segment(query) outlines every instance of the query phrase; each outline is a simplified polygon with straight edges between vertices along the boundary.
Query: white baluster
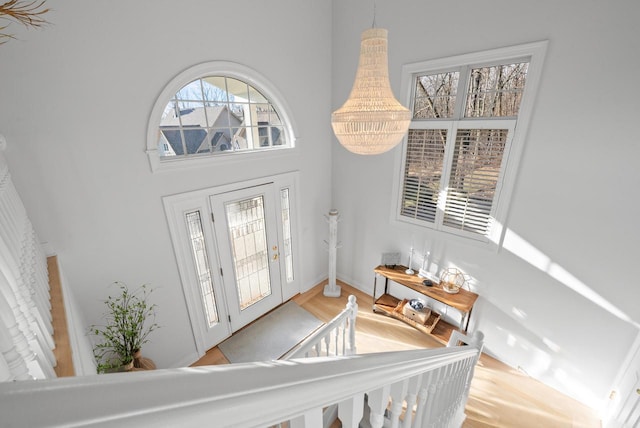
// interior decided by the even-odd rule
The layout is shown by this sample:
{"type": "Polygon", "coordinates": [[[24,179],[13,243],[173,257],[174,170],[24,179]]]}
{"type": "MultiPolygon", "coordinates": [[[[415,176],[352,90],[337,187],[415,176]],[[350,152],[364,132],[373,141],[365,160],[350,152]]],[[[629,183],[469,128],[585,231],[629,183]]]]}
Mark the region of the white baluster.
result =
{"type": "Polygon", "coordinates": [[[10,281],[9,283],[14,293],[19,311],[22,313],[23,317],[18,319],[20,327],[29,341],[37,345],[37,349],[32,349],[38,354],[43,356],[46,361],[53,367],[56,363],[55,357],[52,351],[53,340],[50,334],[43,328],[38,320],[41,318],[37,309],[32,301],[27,301],[25,297],[25,288],[21,279],[16,277],[17,283],[10,281]],[[20,324],[21,318],[24,318],[24,322],[20,324]]]}
{"type": "MultiPolygon", "coordinates": [[[[40,344],[32,329],[32,324],[31,326],[20,307],[17,295],[13,291],[14,287],[11,286],[12,280],[5,275],[6,271],[0,269],[0,293],[6,300],[17,325],[18,329],[22,334],[27,344],[25,348],[23,341],[15,342],[16,348],[24,359],[28,367],[34,359],[39,361],[40,367],[45,376],[50,377],[56,377],[53,367],[49,360],[45,357],[38,359],[37,355],[43,355],[47,352],[52,355],[51,350],[47,348],[43,348],[40,344]]],[[[33,376],[38,375],[32,371],[33,376]]]]}
{"type": "Polygon", "coordinates": [[[397,382],[392,385],[390,389],[391,403],[391,410],[389,418],[391,424],[391,428],[398,428],[403,408],[404,399],[406,395],[408,388],[408,379],[401,382],[397,382]]]}
{"type": "Polygon", "coordinates": [[[419,427],[426,426],[426,424],[423,424],[423,420],[426,420],[426,403],[428,396],[428,386],[433,376],[433,371],[428,373],[424,373],[420,376],[419,387],[418,392],[416,400],[416,408],[413,427],[419,427]]]}
{"type": "Polygon", "coordinates": [[[331,332],[328,332],[328,333],[324,338],[326,352],[326,356],[330,356],[330,352],[331,336],[331,332]]]}
{"type": "Polygon", "coordinates": [[[427,387],[427,394],[424,409],[424,418],[421,426],[429,426],[437,423],[438,411],[439,390],[441,386],[441,379],[443,371],[442,367],[432,371],[433,375],[430,378],[427,387]]]}
{"type": "Polygon", "coordinates": [[[386,385],[368,393],[368,404],[370,408],[370,422],[371,428],[382,428],[384,423],[384,414],[388,404],[389,399],[390,385],[386,385]]]}
{"type": "Polygon", "coordinates": [[[12,381],[15,379],[2,353],[0,353],[0,382],[5,382],[12,381]]]}
{"type": "MultiPolygon", "coordinates": [[[[0,351],[12,374],[13,379],[18,380],[23,380],[32,379],[28,371],[27,363],[35,358],[35,354],[31,352],[27,339],[18,327],[12,310],[3,293],[0,292],[0,351]]],[[[0,280],[5,279],[0,272],[0,280]]]]}
{"type": "Polygon", "coordinates": [[[342,355],[348,355],[348,351],[346,346],[347,328],[348,324],[348,320],[346,318],[341,324],[341,333],[342,342],[341,340],[342,346],[342,355]]]}
{"type": "Polygon", "coordinates": [[[348,355],[353,355],[357,354],[356,343],[355,339],[356,327],[356,319],[358,310],[358,306],[356,302],[356,297],[351,294],[348,298],[348,302],[346,308],[350,310],[348,318],[349,332],[349,350],[348,355]]]}
{"type": "Polygon", "coordinates": [[[302,415],[290,421],[290,428],[323,428],[322,408],[318,407],[319,408],[314,408],[306,412],[302,415]]]}
{"type": "Polygon", "coordinates": [[[407,391],[406,402],[406,410],[402,426],[404,428],[409,428],[412,426],[413,416],[413,408],[416,403],[417,395],[420,387],[420,383],[422,376],[414,376],[409,379],[407,391]]]}
{"type": "Polygon", "coordinates": [[[340,420],[343,428],[357,428],[363,416],[364,404],[364,394],[359,394],[351,398],[343,401],[338,404],[338,417],[340,420]]]}

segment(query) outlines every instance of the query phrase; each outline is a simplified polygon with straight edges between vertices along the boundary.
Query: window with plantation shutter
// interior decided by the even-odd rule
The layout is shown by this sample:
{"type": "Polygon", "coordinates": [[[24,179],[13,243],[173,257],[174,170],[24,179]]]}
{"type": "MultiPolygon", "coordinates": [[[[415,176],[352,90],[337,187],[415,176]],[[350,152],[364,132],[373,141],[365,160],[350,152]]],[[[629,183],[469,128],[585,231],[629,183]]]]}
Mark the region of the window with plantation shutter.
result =
{"type": "Polygon", "coordinates": [[[481,240],[494,239],[496,229],[504,220],[509,193],[512,188],[518,161],[517,156],[522,150],[522,128],[526,128],[533,95],[529,95],[539,79],[540,61],[547,44],[543,42],[404,66],[403,85],[405,93],[409,94],[413,117],[403,148],[402,164],[397,185],[398,197],[397,219],[403,221],[481,240]]]}
{"type": "Polygon", "coordinates": [[[402,213],[403,215],[411,218],[434,222],[436,216],[445,149],[447,129],[431,129],[423,130],[411,129],[408,134],[407,145],[407,160],[405,164],[402,213]]]}
{"type": "Polygon", "coordinates": [[[508,129],[458,129],[456,137],[451,166],[451,172],[446,189],[446,200],[444,210],[443,225],[465,231],[485,235],[490,225],[492,210],[508,133],[508,129]]]}

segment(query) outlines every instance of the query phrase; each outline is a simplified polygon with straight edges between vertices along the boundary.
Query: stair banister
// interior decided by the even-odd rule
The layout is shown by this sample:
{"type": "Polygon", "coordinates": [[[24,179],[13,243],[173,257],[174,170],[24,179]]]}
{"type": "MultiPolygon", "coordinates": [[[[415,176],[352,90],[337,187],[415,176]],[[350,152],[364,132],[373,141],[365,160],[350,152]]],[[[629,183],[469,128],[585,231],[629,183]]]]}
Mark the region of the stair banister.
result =
{"type": "Polygon", "coordinates": [[[327,356],[331,355],[330,350],[331,335],[334,334],[334,356],[343,355],[351,355],[356,354],[355,331],[355,326],[358,309],[355,296],[350,295],[345,309],[328,322],[313,333],[301,343],[282,357],[281,359],[288,359],[314,356],[327,356]],[[325,352],[322,354],[322,346],[325,345],[325,352]]]}
{"type": "MultiPolygon", "coordinates": [[[[426,350],[416,350],[329,358],[325,357],[228,365],[55,379],[45,381],[0,383],[0,413],[6,426],[116,426],[121,427],[178,426],[261,427],[320,414],[317,410],[332,404],[345,402],[362,397],[365,392],[372,392],[417,377],[423,381],[429,377],[422,375],[438,371],[464,360],[468,365],[476,361],[478,350],[472,346],[426,350]]],[[[316,422],[305,426],[316,426],[316,422]]]]}

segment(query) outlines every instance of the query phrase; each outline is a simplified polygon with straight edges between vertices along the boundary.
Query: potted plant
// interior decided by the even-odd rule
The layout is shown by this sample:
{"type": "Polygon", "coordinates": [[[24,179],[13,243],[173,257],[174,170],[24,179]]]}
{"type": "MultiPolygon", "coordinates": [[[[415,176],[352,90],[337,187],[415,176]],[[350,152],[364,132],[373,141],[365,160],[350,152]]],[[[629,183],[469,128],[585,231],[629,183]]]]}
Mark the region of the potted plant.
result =
{"type": "Polygon", "coordinates": [[[121,282],[114,283],[119,289],[119,294],[109,297],[104,302],[107,309],[104,315],[104,325],[91,325],[90,330],[97,340],[93,348],[94,356],[96,360],[98,373],[102,373],[118,371],[127,371],[132,369],[135,358],[140,358],[139,353],[143,344],[148,342],[148,335],[159,327],[155,320],[157,306],[148,302],[149,295],[154,291],[145,284],[141,286],[133,292],[128,289],[127,285],[121,282]]]}

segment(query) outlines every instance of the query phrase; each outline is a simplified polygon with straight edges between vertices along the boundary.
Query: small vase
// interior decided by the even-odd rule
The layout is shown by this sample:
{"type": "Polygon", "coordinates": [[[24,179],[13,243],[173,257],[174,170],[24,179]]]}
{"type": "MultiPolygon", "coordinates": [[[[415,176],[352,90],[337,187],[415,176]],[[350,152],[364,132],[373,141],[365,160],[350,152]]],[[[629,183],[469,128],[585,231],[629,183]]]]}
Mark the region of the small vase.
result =
{"type": "Polygon", "coordinates": [[[133,368],[140,370],[151,370],[156,369],[156,365],[151,359],[147,358],[141,356],[141,351],[137,350],[133,356],[133,368]]]}

